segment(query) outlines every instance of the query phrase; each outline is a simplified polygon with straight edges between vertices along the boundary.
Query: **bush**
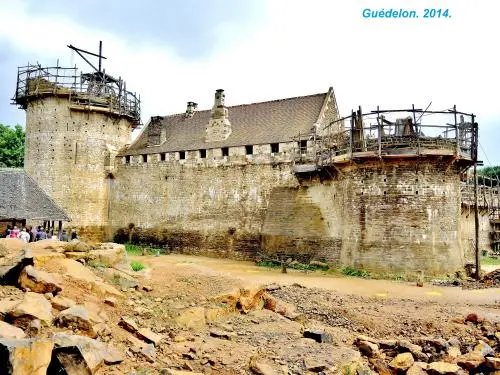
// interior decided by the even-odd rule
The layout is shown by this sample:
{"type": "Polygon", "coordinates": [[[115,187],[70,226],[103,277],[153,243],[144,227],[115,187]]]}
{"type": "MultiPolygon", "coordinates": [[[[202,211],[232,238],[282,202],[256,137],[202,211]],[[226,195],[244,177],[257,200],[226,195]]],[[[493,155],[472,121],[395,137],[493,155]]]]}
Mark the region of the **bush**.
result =
{"type": "Polygon", "coordinates": [[[352,276],[356,277],[369,278],[371,275],[368,271],[360,270],[349,267],[345,267],[341,269],[341,273],[347,276],[352,276]]]}
{"type": "Polygon", "coordinates": [[[133,270],[133,271],[137,272],[143,270],[145,267],[145,265],[140,262],[136,261],[132,261],[134,262],[131,262],[131,266],[133,270]]]}

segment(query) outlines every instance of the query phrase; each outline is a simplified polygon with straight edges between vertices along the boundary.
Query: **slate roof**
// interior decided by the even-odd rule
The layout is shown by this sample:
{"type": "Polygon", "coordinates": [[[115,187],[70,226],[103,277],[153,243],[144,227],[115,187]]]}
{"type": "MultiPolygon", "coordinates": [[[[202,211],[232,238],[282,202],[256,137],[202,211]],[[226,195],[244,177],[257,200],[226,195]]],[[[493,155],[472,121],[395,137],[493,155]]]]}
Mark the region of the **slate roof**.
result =
{"type": "Polygon", "coordinates": [[[162,127],[166,129],[166,142],[158,146],[147,147],[147,136],[148,132],[147,125],[132,145],[120,155],[127,155],[194,150],[201,149],[263,144],[285,142],[289,142],[300,133],[309,134],[313,125],[317,121],[326,98],[329,92],[312,95],[227,107],[229,120],[231,124],[232,132],[227,140],[218,142],[205,142],[206,129],[211,115],[211,110],[196,111],[192,118],[186,118],[184,113],[165,116],[161,119],[162,127]]]}
{"type": "Polygon", "coordinates": [[[71,221],[66,212],[53,201],[41,188],[23,169],[7,168],[0,168],[0,219],[20,219],[66,221],[71,221]]]}

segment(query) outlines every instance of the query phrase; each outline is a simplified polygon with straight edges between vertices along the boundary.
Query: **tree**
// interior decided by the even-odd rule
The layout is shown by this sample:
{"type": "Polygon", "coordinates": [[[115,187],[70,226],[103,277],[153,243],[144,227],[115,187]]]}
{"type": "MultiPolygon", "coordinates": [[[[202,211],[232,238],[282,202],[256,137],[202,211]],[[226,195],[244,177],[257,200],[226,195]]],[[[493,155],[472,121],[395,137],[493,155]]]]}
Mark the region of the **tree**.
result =
{"type": "Polygon", "coordinates": [[[500,179],[500,166],[492,166],[490,167],[485,167],[478,170],[478,181],[480,184],[484,184],[488,186],[497,186],[498,182],[500,179]],[[483,178],[483,177],[487,177],[488,178],[483,178]]]}
{"type": "Polygon", "coordinates": [[[24,163],[24,146],[25,134],[23,129],[20,125],[16,125],[14,128],[1,124],[0,125],[0,167],[23,167],[24,163]]]}

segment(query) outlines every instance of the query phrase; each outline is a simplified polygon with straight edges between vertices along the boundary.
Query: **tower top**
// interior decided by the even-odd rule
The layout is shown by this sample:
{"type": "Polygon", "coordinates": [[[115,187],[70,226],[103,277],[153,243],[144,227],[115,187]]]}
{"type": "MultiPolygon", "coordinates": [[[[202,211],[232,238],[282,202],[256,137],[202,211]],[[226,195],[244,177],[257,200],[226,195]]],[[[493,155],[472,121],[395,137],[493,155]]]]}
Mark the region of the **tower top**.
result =
{"type": "Polygon", "coordinates": [[[126,83],[121,77],[116,78],[106,73],[102,66],[102,45],[101,41],[98,55],[69,45],[68,47],[75,51],[93,68],[94,72],[86,73],[78,71],[76,67],[61,67],[57,61],[56,66],[41,66],[39,63],[18,67],[17,82],[15,94],[11,102],[23,109],[27,108],[29,102],[46,97],[66,97],[71,103],[71,109],[99,112],[130,119],[134,128],[140,125],[140,97],[136,93],[127,90],[126,83]],[[82,54],[94,55],[99,58],[98,69],[82,54]]]}

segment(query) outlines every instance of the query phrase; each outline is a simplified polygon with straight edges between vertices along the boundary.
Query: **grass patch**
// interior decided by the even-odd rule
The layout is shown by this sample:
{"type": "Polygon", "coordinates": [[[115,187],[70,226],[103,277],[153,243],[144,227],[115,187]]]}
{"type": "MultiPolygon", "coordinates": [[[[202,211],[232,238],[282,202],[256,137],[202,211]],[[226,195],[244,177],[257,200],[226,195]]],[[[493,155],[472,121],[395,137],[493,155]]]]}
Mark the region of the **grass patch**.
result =
{"type": "Polygon", "coordinates": [[[132,261],[131,264],[131,268],[132,266],[133,271],[137,272],[143,270],[145,267],[145,265],[140,262],[136,261],[132,261]]]}
{"type": "MultiPolygon", "coordinates": [[[[304,263],[294,262],[289,263],[286,267],[288,269],[292,269],[306,271],[315,271],[319,270],[326,271],[329,269],[328,265],[318,264],[310,263],[312,264],[304,263]]],[[[277,268],[281,268],[281,262],[272,260],[270,261],[262,261],[255,264],[260,267],[277,268]]]]}
{"type": "Polygon", "coordinates": [[[341,273],[344,275],[348,276],[366,278],[370,278],[371,276],[370,272],[364,270],[360,270],[353,268],[349,267],[345,267],[341,269],[341,273]]]}
{"type": "Polygon", "coordinates": [[[147,255],[151,255],[162,254],[162,249],[152,248],[133,244],[129,243],[125,243],[124,245],[128,255],[136,256],[147,255]]]}
{"type": "Polygon", "coordinates": [[[486,256],[488,257],[482,257],[480,261],[481,263],[481,265],[500,265],[500,258],[494,257],[490,257],[486,256]]]}

